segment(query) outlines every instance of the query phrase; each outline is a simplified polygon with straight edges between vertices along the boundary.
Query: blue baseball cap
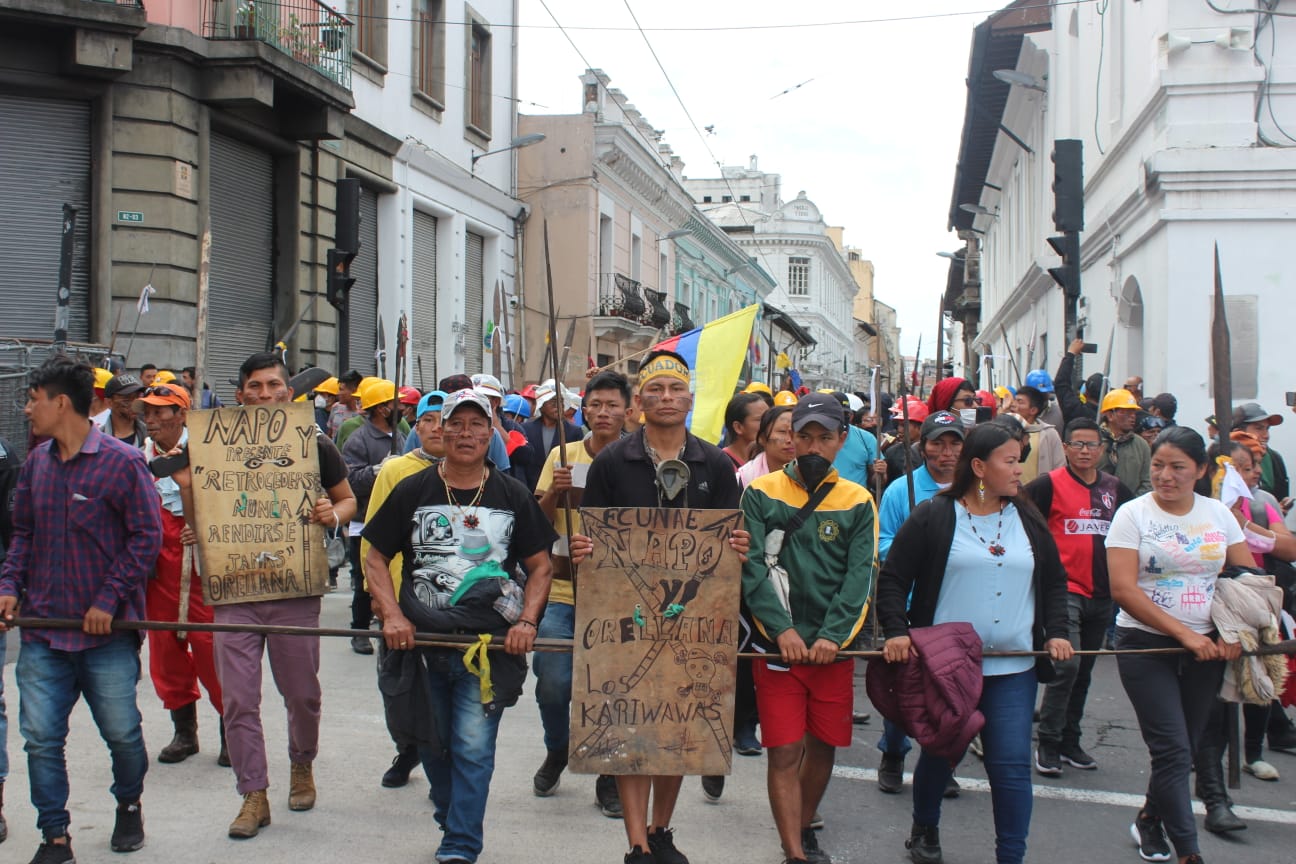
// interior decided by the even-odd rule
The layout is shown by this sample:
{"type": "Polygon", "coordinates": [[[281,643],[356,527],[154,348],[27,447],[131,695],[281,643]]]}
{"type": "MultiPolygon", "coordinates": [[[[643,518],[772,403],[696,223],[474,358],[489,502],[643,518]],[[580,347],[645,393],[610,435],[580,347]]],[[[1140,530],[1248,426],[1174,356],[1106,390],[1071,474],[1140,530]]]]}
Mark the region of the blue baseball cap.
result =
{"type": "Polygon", "coordinates": [[[418,403],[416,411],[416,420],[430,411],[439,411],[447,395],[446,393],[440,390],[433,390],[423,396],[418,403]]]}

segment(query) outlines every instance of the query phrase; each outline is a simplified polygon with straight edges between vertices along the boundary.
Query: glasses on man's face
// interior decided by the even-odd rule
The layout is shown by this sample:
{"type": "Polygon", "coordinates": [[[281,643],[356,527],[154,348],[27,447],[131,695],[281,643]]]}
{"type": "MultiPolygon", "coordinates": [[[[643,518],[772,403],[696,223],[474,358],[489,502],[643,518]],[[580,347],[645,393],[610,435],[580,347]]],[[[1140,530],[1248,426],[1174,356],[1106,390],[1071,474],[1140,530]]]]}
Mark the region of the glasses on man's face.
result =
{"type": "Polygon", "coordinates": [[[974,408],[978,406],[978,403],[976,397],[971,395],[966,395],[954,399],[951,404],[951,407],[970,408],[974,408]]]}
{"type": "Polygon", "coordinates": [[[1097,442],[1085,441],[1067,441],[1066,446],[1074,450],[1081,451],[1099,451],[1105,446],[1102,441],[1097,442]]]}
{"type": "Polygon", "coordinates": [[[165,398],[177,395],[175,390],[165,385],[155,385],[147,388],[144,392],[144,396],[158,395],[165,398]]]}

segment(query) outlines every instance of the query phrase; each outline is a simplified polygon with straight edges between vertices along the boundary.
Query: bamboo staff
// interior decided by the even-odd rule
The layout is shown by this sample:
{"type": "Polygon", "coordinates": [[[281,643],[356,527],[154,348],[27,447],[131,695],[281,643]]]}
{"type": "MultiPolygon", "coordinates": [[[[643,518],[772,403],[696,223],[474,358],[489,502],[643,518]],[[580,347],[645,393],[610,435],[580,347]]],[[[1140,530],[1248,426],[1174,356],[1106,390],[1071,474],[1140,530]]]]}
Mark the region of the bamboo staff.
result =
{"type": "MultiPolygon", "coordinates": [[[[568,468],[566,445],[565,389],[562,378],[562,371],[566,364],[566,357],[559,361],[556,337],[556,314],[547,218],[543,225],[544,254],[548,301],[548,329],[551,345],[552,368],[554,373],[555,398],[558,402],[556,428],[559,445],[558,465],[563,468],[568,468]]],[[[577,567],[571,557],[571,539],[573,531],[573,515],[568,490],[561,492],[561,503],[565,521],[567,549],[572,585],[575,593],[577,582],[577,567]]]]}

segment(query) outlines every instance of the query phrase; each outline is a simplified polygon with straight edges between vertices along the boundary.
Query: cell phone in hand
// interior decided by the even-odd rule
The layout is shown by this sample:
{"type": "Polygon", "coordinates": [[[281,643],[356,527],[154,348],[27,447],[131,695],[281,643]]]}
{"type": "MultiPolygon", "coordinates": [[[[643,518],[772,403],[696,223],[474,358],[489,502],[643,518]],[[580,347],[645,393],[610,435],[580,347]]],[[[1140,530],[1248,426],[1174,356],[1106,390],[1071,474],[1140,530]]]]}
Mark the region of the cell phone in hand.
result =
{"type": "Polygon", "coordinates": [[[1081,350],[1083,354],[1097,354],[1098,350],[1098,345],[1094,343],[1085,342],[1081,350]]]}
{"type": "Polygon", "coordinates": [[[150,472],[158,479],[168,478],[181,469],[189,465],[189,455],[186,445],[177,453],[157,457],[149,462],[150,472]]]}

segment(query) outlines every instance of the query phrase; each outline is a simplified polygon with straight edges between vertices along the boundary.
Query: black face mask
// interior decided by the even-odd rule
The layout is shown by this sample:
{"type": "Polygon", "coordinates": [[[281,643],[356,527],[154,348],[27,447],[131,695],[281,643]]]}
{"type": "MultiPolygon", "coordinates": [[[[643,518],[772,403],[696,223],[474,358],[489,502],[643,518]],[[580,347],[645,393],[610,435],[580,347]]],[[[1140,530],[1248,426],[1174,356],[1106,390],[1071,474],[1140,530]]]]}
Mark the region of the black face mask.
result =
{"type": "Polygon", "coordinates": [[[808,491],[816,490],[823,480],[832,469],[832,463],[820,456],[813,454],[807,454],[796,459],[796,464],[802,480],[808,491]]]}

